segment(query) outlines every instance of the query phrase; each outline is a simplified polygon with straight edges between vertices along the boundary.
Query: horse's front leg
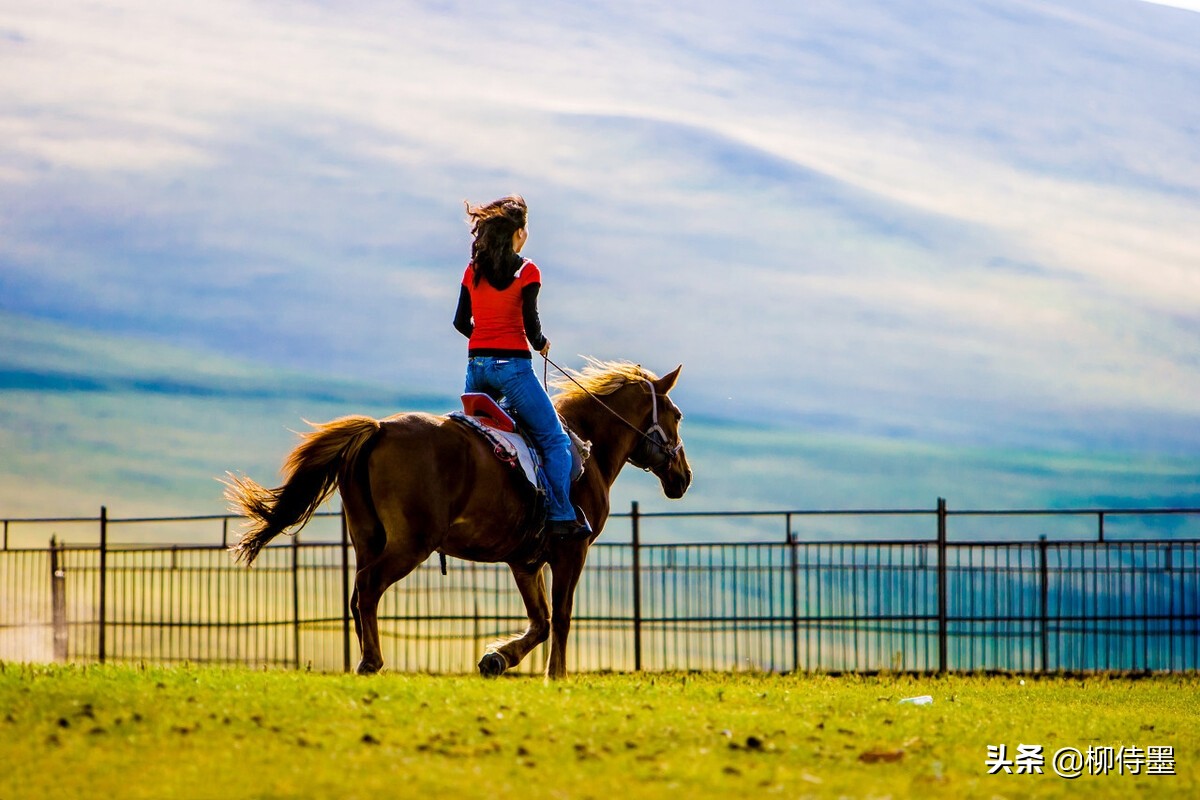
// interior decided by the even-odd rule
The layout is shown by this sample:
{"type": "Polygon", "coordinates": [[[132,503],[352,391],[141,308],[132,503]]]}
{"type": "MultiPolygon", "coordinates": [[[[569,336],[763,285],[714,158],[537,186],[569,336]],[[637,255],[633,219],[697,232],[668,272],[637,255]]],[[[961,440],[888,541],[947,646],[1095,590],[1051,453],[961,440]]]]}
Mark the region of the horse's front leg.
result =
{"type": "Polygon", "coordinates": [[[585,562],[588,543],[584,541],[558,542],[550,564],[553,574],[550,654],[546,672],[547,678],[556,679],[567,677],[566,648],[570,629],[574,595],[585,562]]]}
{"type": "Polygon", "coordinates": [[[545,641],[549,637],[550,625],[550,609],[543,569],[534,570],[510,564],[517,586],[525,605],[529,620],[529,626],[523,634],[502,643],[494,644],[477,664],[481,674],[490,677],[500,675],[506,670],[518,665],[533,648],[545,641]]]}

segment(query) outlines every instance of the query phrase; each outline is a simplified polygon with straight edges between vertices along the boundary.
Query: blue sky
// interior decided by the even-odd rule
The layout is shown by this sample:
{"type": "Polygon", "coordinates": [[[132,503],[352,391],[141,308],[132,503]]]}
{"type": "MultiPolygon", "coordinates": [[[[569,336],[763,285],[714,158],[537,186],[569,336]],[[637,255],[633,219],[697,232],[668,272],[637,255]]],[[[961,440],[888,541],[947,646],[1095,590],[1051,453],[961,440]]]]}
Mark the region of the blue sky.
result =
{"type": "Polygon", "coordinates": [[[459,388],[464,345],[448,324],[468,244],[461,203],[521,191],[532,205],[529,254],[544,267],[543,319],[558,361],[577,366],[579,353],[639,361],[662,373],[682,361],[681,405],[728,419],[780,418],[806,426],[947,442],[1195,452],[1200,443],[1200,149],[1200,14],[1136,0],[859,0],[843,3],[690,3],[685,11],[644,4],[504,3],[168,3],[127,1],[102,3],[7,3],[0,20],[0,310],[239,359],[424,392],[459,388]]]}

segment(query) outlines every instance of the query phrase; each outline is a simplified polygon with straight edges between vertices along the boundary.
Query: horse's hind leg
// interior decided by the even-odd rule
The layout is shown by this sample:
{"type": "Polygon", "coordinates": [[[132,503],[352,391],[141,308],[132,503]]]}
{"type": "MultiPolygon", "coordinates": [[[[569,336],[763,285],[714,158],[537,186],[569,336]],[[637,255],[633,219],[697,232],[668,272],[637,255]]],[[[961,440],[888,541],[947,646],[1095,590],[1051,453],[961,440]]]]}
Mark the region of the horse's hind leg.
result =
{"type": "Polygon", "coordinates": [[[355,544],[356,561],[359,566],[357,570],[350,600],[350,607],[362,657],[357,669],[360,674],[370,674],[379,670],[383,663],[379,644],[377,624],[377,606],[382,593],[394,580],[386,580],[383,573],[389,560],[386,553],[372,552],[371,546],[374,542],[368,537],[360,537],[355,534],[361,529],[351,524],[351,534],[355,544]]]}
{"type": "Polygon", "coordinates": [[[499,675],[508,669],[517,666],[533,648],[542,643],[549,637],[550,625],[550,609],[543,569],[534,570],[509,564],[526,608],[530,623],[524,634],[492,646],[479,662],[478,667],[481,674],[490,677],[499,675]]]}
{"type": "Polygon", "coordinates": [[[356,572],[354,595],[354,613],[361,649],[361,659],[357,667],[357,673],[363,675],[377,673],[383,664],[378,629],[377,608],[384,589],[377,566],[380,562],[376,562],[366,567],[361,568],[356,572]]]}
{"type": "Polygon", "coordinates": [[[363,639],[363,633],[361,617],[358,607],[358,590],[356,584],[351,594],[350,607],[352,614],[355,627],[355,632],[361,651],[363,639]]]}
{"type": "Polygon", "coordinates": [[[379,635],[377,610],[379,602],[386,589],[406,576],[429,556],[428,552],[420,553],[403,550],[387,550],[376,560],[359,569],[356,574],[354,591],[356,614],[356,627],[360,632],[359,636],[362,654],[357,670],[359,674],[373,674],[384,666],[379,635]]]}

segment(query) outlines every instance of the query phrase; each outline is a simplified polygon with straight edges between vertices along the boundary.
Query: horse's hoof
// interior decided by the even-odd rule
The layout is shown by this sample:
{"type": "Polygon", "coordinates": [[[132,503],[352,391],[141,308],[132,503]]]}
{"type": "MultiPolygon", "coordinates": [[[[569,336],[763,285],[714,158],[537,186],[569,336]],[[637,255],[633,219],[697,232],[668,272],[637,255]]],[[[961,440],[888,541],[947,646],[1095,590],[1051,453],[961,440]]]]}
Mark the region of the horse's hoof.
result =
{"type": "Polygon", "coordinates": [[[372,675],[380,671],[382,665],[371,664],[364,660],[358,664],[356,671],[358,675],[372,675]]]}
{"type": "Polygon", "coordinates": [[[478,667],[480,674],[485,677],[495,677],[501,675],[508,667],[505,657],[499,653],[495,652],[491,652],[485,654],[479,662],[478,667]]]}

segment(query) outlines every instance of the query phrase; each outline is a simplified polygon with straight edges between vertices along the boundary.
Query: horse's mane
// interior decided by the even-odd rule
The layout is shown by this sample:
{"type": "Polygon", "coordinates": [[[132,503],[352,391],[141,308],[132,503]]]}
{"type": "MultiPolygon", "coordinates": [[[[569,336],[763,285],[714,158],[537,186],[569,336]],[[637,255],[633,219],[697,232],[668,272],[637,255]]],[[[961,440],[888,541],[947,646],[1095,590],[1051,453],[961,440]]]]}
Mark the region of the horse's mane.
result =
{"type": "Polygon", "coordinates": [[[550,382],[558,391],[555,400],[569,400],[591,393],[597,395],[608,395],[630,383],[659,380],[657,375],[639,365],[626,361],[602,361],[586,355],[587,366],[580,371],[568,370],[566,376],[558,378],[550,382]]]}

